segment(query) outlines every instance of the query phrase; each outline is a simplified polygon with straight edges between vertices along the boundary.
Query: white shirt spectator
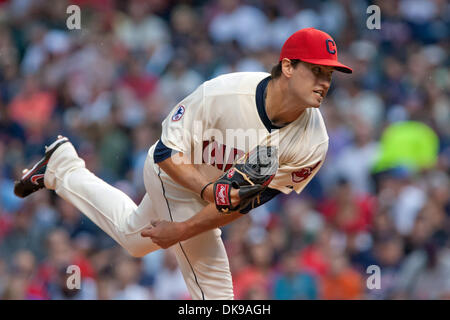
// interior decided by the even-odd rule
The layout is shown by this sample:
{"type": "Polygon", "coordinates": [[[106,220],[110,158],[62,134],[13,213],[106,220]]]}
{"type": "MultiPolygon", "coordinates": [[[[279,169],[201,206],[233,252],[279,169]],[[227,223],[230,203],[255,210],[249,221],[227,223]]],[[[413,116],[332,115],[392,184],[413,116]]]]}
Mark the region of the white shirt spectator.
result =
{"type": "Polygon", "coordinates": [[[437,7],[434,1],[422,0],[401,0],[399,6],[399,10],[401,14],[406,20],[411,21],[417,23],[423,23],[431,20],[435,17],[438,12],[437,7]]]}
{"type": "Polygon", "coordinates": [[[426,195],[423,190],[413,185],[408,185],[402,189],[392,209],[393,220],[396,228],[399,233],[403,235],[407,235],[411,232],[415,222],[417,216],[419,212],[423,207],[425,203],[426,199],[426,195]]]}
{"type": "Polygon", "coordinates": [[[306,9],[298,12],[293,18],[293,22],[296,29],[297,30],[311,27],[321,29],[322,24],[321,17],[315,10],[311,9],[306,9]]]}
{"type": "Polygon", "coordinates": [[[167,102],[167,106],[171,108],[180,101],[186,96],[190,94],[204,81],[200,74],[195,71],[191,69],[187,69],[183,62],[180,61],[178,62],[183,64],[183,70],[179,70],[172,72],[171,70],[162,77],[160,83],[162,93],[167,102]]]}
{"type": "Polygon", "coordinates": [[[156,276],[154,287],[154,293],[155,299],[162,300],[178,300],[185,299],[190,296],[185,283],[183,277],[179,268],[172,270],[165,268],[159,272],[156,276]]]}
{"type": "Polygon", "coordinates": [[[120,22],[119,23],[116,29],[116,34],[126,47],[132,50],[136,50],[141,49],[145,50],[150,48],[159,46],[165,44],[169,41],[170,37],[169,31],[166,23],[160,18],[154,15],[147,16],[147,18],[140,22],[133,21],[132,19],[127,17],[120,22]]]}
{"type": "Polygon", "coordinates": [[[156,299],[165,300],[170,300],[185,299],[190,296],[185,282],[179,267],[176,261],[176,256],[172,250],[164,250],[163,264],[158,272],[156,276],[154,287],[154,294],[156,299]]]}
{"type": "Polygon", "coordinates": [[[117,293],[114,298],[116,300],[150,300],[151,296],[148,290],[144,287],[137,284],[129,284],[131,285],[127,285],[124,289],[117,291],[117,293]]]}
{"type": "Polygon", "coordinates": [[[50,292],[51,300],[97,300],[97,288],[96,283],[93,279],[89,278],[85,278],[81,283],[80,290],[79,288],[78,293],[70,297],[63,294],[60,288],[55,286],[50,288],[50,292]]]}
{"type": "Polygon", "coordinates": [[[229,13],[221,13],[214,18],[211,23],[209,29],[211,37],[218,42],[226,42],[235,40],[244,48],[252,50],[259,50],[266,47],[268,38],[264,31],[267,28],[268,20],[262,11],[254,7],[244,5],[238,7],[233,11],[229,13]]]}
{"type": "Polygon", "coordinates": [[[351,145],[347,147],[337,156],[336,163],[336,172],[348,179],[353,188],[359,192],[366,193],[373,192],[371,182],[370,173],[378,152],[378,144],[374,142],[371,142],[363,146],[351,145]]]}
{"type": "Polygon", "coordinates": [[[276,19],[268,26],[267,31],[268,44],[275,50],[281,50],[282,46],[288,37],[296,31],[293,21],[285,17],[281,16],[276,19]]]}

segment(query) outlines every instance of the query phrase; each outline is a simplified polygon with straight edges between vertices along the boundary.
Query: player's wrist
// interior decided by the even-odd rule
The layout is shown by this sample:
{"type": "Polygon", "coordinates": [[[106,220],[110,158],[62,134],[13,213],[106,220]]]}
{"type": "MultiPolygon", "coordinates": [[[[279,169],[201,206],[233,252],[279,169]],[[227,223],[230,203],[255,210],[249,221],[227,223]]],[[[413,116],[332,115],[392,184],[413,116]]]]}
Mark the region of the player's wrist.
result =
{"type": "Polygon", "coordinates": [[[179,222],[177,223],[178,233],[180,237],[179,241],[183,241],[188,239],[195,235],[193,225],[190,220],[186,220],[186,221],[179,222]]]}
{"type": "Polygon", "coordinates": [[[214,198],[213,193],[214,184],[212,181],[204,186],[200,194],[201,198],[206,201],[210,202],[214,202],[214,198]]]}

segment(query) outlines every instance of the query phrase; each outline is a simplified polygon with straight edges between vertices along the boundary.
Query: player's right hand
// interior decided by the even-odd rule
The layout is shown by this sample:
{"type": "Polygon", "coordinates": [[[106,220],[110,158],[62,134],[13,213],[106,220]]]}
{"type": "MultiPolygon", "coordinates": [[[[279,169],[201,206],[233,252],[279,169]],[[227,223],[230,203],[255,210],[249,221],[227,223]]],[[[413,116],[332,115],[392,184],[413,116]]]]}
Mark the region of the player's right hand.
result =
{"type": "Polygon", "coordinates": [[[151,226],[144,229],[141,233],[141,237],[149,237],[156,244],[162,248],[166,249],[175,244],[186,239],[183,236],[184,233],[183,224],[179,222],[173,222],[162,220],[151,220],[151,226]]]}

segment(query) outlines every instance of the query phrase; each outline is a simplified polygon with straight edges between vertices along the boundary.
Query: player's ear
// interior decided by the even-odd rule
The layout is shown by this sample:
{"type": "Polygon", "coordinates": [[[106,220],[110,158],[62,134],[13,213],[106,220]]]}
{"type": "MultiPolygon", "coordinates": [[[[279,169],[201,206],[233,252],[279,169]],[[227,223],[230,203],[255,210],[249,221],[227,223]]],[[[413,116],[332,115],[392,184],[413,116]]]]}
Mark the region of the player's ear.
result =
{"type": "Polygon", "coordinates": [[[290,78],[291,77],[294,70],[294,66],[292,65],[291,60],[287,59],[288,58],[283,58],[283,59],[281,62],[281,70],[284,75],[288,78],[290,78]]]}

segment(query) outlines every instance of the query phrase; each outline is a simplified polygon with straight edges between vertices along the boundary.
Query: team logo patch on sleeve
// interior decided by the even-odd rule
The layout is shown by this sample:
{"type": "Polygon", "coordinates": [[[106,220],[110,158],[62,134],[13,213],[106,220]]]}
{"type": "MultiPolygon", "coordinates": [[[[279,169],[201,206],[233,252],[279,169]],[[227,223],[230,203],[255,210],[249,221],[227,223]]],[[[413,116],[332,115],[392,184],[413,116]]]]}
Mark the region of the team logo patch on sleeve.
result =
{"type": "Polygon", "coordinates": [[[175,113],[172,117],[172,121],[179,121],[182,117],[183,116],[185,111],[185,107],[182,105],[181,104],[175,113]]]}
{"type": "Polygon", "coordinates": [[[322,162],[320,161],[312,167],[310,167],[302,168],[302,169],[298,171],[292,172],[291,176],[294,183],[299,183],[304,180],[308,178],[316,167],[322,162]]]}

